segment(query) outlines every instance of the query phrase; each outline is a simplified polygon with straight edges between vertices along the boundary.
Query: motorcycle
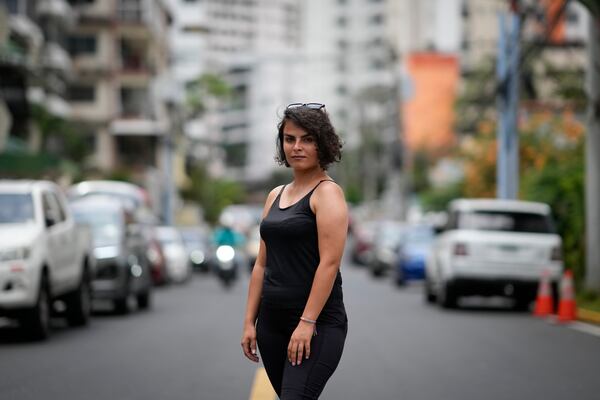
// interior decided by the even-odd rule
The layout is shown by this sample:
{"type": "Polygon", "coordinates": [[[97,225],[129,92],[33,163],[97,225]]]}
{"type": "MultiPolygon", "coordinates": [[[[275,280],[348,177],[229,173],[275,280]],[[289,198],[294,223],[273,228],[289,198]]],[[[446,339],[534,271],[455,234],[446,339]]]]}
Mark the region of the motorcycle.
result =
{"type": "Polygon", "coordinates": [[[221,281],[225,287],[230,287],[237,277],[238,261],[235,248],[228,245],[220,245],[216,250],[215,271],[217,276],[221,281]]]}

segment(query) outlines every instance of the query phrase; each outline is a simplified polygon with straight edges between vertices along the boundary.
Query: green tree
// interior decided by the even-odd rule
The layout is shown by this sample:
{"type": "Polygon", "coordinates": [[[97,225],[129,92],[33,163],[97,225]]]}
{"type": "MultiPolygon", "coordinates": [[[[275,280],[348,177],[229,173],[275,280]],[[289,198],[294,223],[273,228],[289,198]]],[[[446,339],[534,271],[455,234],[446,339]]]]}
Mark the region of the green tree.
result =
{"type": "Polygon", "coordinates": [[[221,212],[228,205],[244,202],[246,194],[242,185],[236,182],[230,180],[213,178],[207,172],[206,167],[199,163],[194,166],[190,172],[190,178],[191,184],[187,189],[183,190],[182,194],[185,199],[195,201],[203,207],[206,220],[212,224],[216,223],[221,212]]]}

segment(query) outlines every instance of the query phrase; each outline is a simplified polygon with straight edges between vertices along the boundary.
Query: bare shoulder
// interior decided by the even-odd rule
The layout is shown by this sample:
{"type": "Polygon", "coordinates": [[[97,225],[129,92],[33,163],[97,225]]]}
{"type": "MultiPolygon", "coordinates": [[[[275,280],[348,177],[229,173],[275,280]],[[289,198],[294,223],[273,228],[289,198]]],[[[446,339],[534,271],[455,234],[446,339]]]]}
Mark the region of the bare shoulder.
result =
{"type": "Polygon", "coordinates": [[[347,206],[343,189],[336,183],[332,181],[323,181],[317,188],[311,198],[311,207],[315,213],[320,209],[332,210],[333,209],[347,213],[347,206]]]}
{"type": "Polygon", "coordinates": [[[285,185],[280,185],[271,190],[266,199],[262,217],[264,218],[267,214],[273,203],[275,199],[283,187],[285,185]]]}

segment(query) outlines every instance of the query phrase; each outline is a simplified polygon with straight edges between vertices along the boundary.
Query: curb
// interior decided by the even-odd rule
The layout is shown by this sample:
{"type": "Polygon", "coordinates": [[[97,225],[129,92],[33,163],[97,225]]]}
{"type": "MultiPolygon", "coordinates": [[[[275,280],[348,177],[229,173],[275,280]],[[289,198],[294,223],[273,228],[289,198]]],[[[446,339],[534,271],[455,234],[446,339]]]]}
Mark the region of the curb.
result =
{"type": "Polygon", "coordinates": [[[587,309],[579,308],[577,310],[577,319],[585,322],[592,323],[600,325],[600,312],[592,311],[587,309]]]}

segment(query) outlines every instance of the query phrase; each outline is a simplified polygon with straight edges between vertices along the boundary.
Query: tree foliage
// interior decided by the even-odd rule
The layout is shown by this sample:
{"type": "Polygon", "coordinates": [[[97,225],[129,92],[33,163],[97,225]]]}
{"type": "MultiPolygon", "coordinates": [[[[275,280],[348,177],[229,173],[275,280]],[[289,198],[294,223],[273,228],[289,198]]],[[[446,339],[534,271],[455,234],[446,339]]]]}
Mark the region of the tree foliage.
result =
{"type": "Polygon", "coordinates": [[[185,199],[194,201],[201,205],[204,210],[204,214],[207,221],[212,224],[216,223],[222,210],[229,205],[244,202],[246,195],[245,190],[239,183],[225,179],[211,177],[203,164],[196,164],[190,172],[190,179],[191,183],[189,187],[181,192],[185,199]]]}

